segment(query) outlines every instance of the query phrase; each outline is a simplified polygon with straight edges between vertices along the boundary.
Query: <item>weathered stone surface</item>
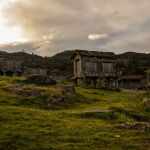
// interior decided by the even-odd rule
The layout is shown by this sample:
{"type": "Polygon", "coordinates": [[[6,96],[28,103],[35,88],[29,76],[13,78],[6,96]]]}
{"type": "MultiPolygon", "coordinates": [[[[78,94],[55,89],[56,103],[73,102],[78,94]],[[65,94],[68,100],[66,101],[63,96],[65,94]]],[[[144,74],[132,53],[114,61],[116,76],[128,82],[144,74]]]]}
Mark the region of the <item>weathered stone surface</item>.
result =
{"type": "Polygon", "coordinates": [[[30,83],[36,84],[40,84],[51,85],[55,85],[56,84],[56,80],[55,80],[48,76],[34,75],[27,77],[26,81],[30,83]]]}
{"type": "Polygon", "coordinates": [[[4,89],[6,91],[13,92],[11,93],[23,95],[33,96],[37,96],[41,94],[41,93],[45,91],[45,90],[37,88],[25,86],[23,85],[11,85],[13,86],[9,86],[4,89]]]}
{"type": "Polygon", "coordinates": [[[70,94],[75,93],[75,88],[72,86],[63,86],[62,93],[63,94],[70,94]]]}
{"type": "Polygon", "coordinates": [[[150,129],[150,123],[142,122],[134,122],[130,123],[126,123],[115,125],[115,128],[120,129],[127,129],[140,130],[150,129]]]}
{"type": "Polygon", "coordinates": [[[53,96],[47,99],[46,102],[48,106],[56,105],[61,106],[68,106],[69,104],[68,100],[63,96],[57,95],[53,95],[53,96]]]}
{"type": "Polygon", "coordinates": [[[143,102],[146,107],[146,110],[149,111],[150,111],[150,98],[145,98],[144,97],[143,102]]]}

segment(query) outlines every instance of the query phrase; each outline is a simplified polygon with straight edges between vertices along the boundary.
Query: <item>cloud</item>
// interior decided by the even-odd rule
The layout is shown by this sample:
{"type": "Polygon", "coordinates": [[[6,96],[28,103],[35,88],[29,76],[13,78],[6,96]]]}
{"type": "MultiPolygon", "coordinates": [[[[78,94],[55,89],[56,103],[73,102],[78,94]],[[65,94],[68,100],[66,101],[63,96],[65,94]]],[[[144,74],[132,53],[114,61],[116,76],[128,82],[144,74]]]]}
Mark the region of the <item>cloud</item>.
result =
{"type": "Polygon", "coordinates": [[[101,34],[89,34],[88,37],[89,40],[93,40],[106,39],[110,36],[109,35],[105,33],[101,34]]]}
{"type": "MultiPolygon", "coordinates": [[[[78,49],[84,49],[103,50],[108,49],[115,52],[120,53],[127,51],[136,51],[149,52],[150,48],[149,38],[150,32],[150,14],[148,13],[150,9],[150,0],[111,0],[78,0],[74,1],[66,0],[19,0],[12,2],[8,2],[6,7],[3,10],[3,16],[7,22],[6,23],[9,28],[18,26],[22,31],[22,36],[28,39],[30,39],[29,44],[33,43],[34,47],[39,47],[36,49],[33,48],[35,52],[41,55],[52,55],[60,50],[77,48],[78,49]]],[[[15,47],[13,45],[12,49],[15,47]]]]}

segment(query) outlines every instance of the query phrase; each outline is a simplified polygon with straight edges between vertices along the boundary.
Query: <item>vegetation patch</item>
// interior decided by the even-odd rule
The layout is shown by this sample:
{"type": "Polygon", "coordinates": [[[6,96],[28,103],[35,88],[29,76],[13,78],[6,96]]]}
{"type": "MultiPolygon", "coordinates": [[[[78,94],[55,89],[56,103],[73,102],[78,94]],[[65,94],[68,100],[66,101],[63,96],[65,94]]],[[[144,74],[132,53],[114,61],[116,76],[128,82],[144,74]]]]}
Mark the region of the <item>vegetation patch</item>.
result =
{"type": "Polygon", "coordinates": [[[46,85],[39,85],[27,83],[24,83],[25,78],[4,77],[0,77],[0,135],[0,150],[50,150],[48,149],[57,150],[96,150],[149,150],[150,129],[129,130],[116,128],[114,125],[126,124],[136,122],[138,121],[126,113],[110,110],[111,107],[120,108],[124,110],[133,110],[139,114],[150,115],[150,112],[145,111],[142,104],[143,98],[150,96],[150,91],[140,95],[97,89],[87,89],[79,87],[75,87],[71,84],[67,84],[58,83],[52,86],[46,85]],[[44,90],[46,90],[37,96],[32,96],[17,94],[3,90],[7,87],[13,85],[22,85],[26,87],[31,87],[44,90]],[[62,97],[63,95],[69,104],[69,106],[58,105],[54,105],[49,108],[46,102],[47,99],[56,95],[62,97]]]}
{"type": "Polygon", "coordinates": [[[116,120],[118,116],[116,114],[109,110],[104,110],[100,109],[102,110],[98,109],[100,110],[94,110],[83,112],[77,115],[81,116],[79,117],[88,118],[96,118],[104,120],[111,120],[109,121],[113,120],[116,120]]]}

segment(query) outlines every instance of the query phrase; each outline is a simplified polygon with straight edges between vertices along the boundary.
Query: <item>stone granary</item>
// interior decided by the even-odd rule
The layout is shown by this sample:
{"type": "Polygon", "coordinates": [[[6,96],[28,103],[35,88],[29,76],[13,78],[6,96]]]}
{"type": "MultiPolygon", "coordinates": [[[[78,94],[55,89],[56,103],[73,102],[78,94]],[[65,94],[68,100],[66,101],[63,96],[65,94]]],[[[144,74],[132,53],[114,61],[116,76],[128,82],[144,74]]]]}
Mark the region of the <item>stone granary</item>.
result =
{"type": "Polygon", "coordinates": [[[22,76],[23,70],[23,61],[20,59],[19,58],[7,57],[0,56],[0,75],[3,76],[22,76]]]}
{"type": "Polygon", "coordinates": [[[0,56],[0,76],[9,76],[20,77],[32,75],[38,75],[47,76],[47,69],[48,71],[47,67],[30,66],[26,66],[24,65],[24,61],[21,59],[12,57],[8,57],[0,56]]]}
{"type": "Polygon", "coordinates": [[[143,77],[140,75],[124,75],[126,76],[122,76],[118,82],[118,84],[120,88],[133,89],[137,89],[142,87],[143,85],[143,77]]]}
{"type": "Polygon", "coordinates": [[[47,74],[48,68],[46,67],[30,66],[25,66],[24,69],[23,76],[27,77],[26,76],[34,75],[38,75],[47,76],[47,74]]]}
{"type": "Polygon", "coordinates": [[[116,70],[116,66],[117,58],[115,54],[110,52],[101,52],[95,51],[79,50],[75,50],[73,57],[74,59],[74,76],[73,78],[76,82],[77,83],[81,85],[87,85],[103,87],[110,87],[117,86],[117,81],[118,75],[116,70]]]}

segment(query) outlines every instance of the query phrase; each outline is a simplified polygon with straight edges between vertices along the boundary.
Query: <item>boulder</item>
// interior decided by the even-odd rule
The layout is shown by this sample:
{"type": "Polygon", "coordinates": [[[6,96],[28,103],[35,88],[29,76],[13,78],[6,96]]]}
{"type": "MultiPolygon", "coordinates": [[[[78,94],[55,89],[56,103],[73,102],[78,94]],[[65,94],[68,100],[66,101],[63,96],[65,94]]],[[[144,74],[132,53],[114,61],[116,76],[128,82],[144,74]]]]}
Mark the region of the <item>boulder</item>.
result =
{"type": "Polygon", "coordinates": [[[130,123],[124,123],[116,125],[115,124],[115,128],[120,129],[127,129],[140,130],[150,129],[150,123],[144,122],[132,122],[130,123]]]}
{"type": "Polygon", "coordinates": [[[28,76],[26,80],[28,83],[36,84],[40,85],[44,84],[42,85],[55,85],[56,84],[56,80],[53,79],[49,76],[35,75],[31,75],[33,76],[28,76]]]}

